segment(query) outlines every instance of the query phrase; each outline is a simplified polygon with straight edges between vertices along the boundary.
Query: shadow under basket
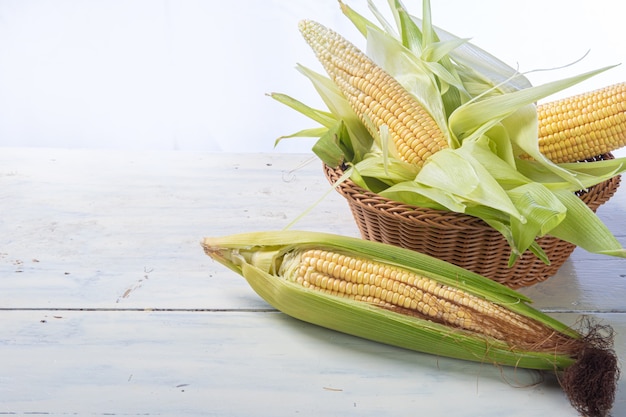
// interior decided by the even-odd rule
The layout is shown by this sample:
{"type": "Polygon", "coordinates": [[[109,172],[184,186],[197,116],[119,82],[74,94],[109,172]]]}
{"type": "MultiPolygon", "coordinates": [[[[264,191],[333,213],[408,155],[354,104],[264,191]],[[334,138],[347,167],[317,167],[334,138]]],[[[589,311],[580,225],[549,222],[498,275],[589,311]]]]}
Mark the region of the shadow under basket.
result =
{"type": "MultiPolygon", "coordinates": [[[[337,187],[338,192],[345,197],[363,238],[368,240],[381,242],[413,250],[450,262],[512,288],[531,286],[554,275],[575,249],[575,245],[551,236],[546,236],[536,239],[550,260],[550,265],[546,265],[528,250],[509,268],[510,247],[501,234],[478,218],[460,213],[416,207],[388,199],[363,189],[348,179],[337,187]]],[[[620,183],[620,175],[576,193],[594,212],[614,195],[620,183]]],[[[324,165],[325,174],[330,183],[334,184],[344,173],[343,167],[334,168],[324,165]]],[[[605,154],[593,159],[613,159],[612,154],[605,154]]]]}

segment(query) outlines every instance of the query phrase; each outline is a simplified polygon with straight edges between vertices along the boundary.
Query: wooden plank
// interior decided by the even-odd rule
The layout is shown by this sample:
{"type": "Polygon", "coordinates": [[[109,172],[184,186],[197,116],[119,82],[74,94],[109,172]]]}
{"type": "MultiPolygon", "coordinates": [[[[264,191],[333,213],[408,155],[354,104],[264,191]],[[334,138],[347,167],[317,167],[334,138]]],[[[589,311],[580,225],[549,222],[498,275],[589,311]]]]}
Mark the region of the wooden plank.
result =
{"type": "MultiPolygon", "coordinates": [[[[292,172],[311,157],[306,155],[233,155],[168,152],[131,153],[95,151],[37,150],[4,149],[0,156],[0,197],[4,204],[0,222],[0,305],[6,307],[58,307],[147,308],[207,308],[260,307],[257,298],[248,296],[250,292],[244,282],[226,273],[203,254],[199,243],[204,236],[228,234],[261,229],[282,229],[330,189],[318,161],[292,172]]],[[[296,225],[300,228],[359,235],[347,205],[337,193],[333,191],[296,225]]]]}
{"type": "Polygon", "coordinates": [[[617,258],[594,256],[593,260],[587,258],[591,255],[583,253],[581,249],[576,249],[571,259],[566,262],[554,276],[539,284],[519,290],[534,300],[534,306],[545,311],[583,311],[626,312],[626,306],[623,300],[626,293],[626,260],[617,258]]]}
{"type": "MultiPolygon", "coordinates": [[[[280,313],[234,312],[184,312],[42,311],[2,311],[3,325],[0,329],[0,413],[5,414],[88,415],[191,415],[250,416],[333,415],[342,416],[419,415],[544,416],[576,416],[555,380],[547,376],[542,382],[539,373],[467,362],[411,352],[337,333],[292,319],[280,313]]],[[[624,354],[626,323],[624,314],[605,314],[598,316],[617,329],[619,353],[624,354]]],[[[613,415],[626,415],[626,391],[620,386],[613,415]]],[[[577,315],[561,314],[558,318],[573,323],[577,315]]]]}
{"type": "MultiPolygon", "coordinates": [[[[284,227],[329,190],[317,160],[301,168],[301,164],[311,159],[309,155],[242,155],[171,152],[135,152],[4,149],[0,156],[0,179],[3,214],[0,220],[0,305],[4,307],[49,307],[52,299],[55,307],[150,308],[263,308],[243,282],[210,261],[198,248],[202,236],[284,227]]],[[[624,260],[590,254],[578,248],[554,278],[524,291],[535,300],[539,308],[555,311],[586,310],[623,311],[624,277],[624,260]]],[[[332,191],[296,227],[359,236],[345,200],[332,191]]],[[[615,197],[600,209],[600,215],[625,243],[626,220],[622,214],[626,205],[625,193],[620,189],[615,197]]]]}
{"type": "MultiPolygon", "coordinates": [[[[262,155],[173,152],[132,152],[6,148],[0,154],[0,195],[3,205],[0,227],[0,306],[4,307],[193,308],[261,308],[265,305],[253,295],[244,282],[211,261],[200,251],[199,242],[203,236],[284,227],[329,190],[316,159],[304,167],[299,165],[311,160],[310,155],[266,154],[262,155]]],[[[555,277],[524,291],[534,299],[539,308],[554,311],[586,310],[623,311],[624,277],[624,260],[592,254],[577,249],[555,277]]],[[[295,226],[299,228],[359,236],[345,201],[336,192],[332,192],[295,226]]],[[[626,245],[625,192],[621,188],[614,198],[599,210],[600,216],[626,245]]]]}

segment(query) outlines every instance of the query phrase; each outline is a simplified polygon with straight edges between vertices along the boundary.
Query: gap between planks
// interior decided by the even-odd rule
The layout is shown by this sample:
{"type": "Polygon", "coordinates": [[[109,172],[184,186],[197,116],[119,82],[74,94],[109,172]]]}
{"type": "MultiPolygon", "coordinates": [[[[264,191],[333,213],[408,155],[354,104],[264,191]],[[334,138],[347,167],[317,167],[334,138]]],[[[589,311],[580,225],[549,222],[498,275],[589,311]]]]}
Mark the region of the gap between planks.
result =
{"type": "Polygon", "coordinates": [[[0,312],[5,311],[50,311],[99,312],[239,312],[262,313],[271,313],[278,312],[278,310],[271,308],[73,308],[51,307],[18,307],[4,308],[0,307],[0,312]]]}

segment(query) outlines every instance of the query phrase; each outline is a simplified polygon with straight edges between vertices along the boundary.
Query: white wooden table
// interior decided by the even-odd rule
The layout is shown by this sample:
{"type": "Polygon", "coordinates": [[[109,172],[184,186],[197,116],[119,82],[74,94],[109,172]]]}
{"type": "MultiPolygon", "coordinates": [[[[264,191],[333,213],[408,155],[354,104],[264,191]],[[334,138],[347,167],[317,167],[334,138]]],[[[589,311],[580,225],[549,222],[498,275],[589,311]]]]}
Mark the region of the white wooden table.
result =
{"type": "MultiPolygon", "coordinates": [[[[98,415],[369,416],[576,416],[554,379],[541,380],[536,372],[483,365],[405,351],[305,324],[273,310],[256,295],[241,278],[204,255],[199,242],[205,236],[283,228],[329,190],[318,160],[291,172],[312,156],[287,154],[218,154],[171,152],[131,152],[0,148],[0,415],[98,415]]],[[[617,351],[622,361],[626,356],[626,260],[591,255],[578,248],[556,276],[525,291],[539,308],[570,324],[587,313],[615,327],[617,351]]],[[[346,203],[334,191],[295,227],[359,236],[346,203]]],[[[598,213],[626,245],[626,191],[622,189],[598,213]]],[[[614,416],[626,416],[626,388],[621,384],[617,394],[614,416]]]]}

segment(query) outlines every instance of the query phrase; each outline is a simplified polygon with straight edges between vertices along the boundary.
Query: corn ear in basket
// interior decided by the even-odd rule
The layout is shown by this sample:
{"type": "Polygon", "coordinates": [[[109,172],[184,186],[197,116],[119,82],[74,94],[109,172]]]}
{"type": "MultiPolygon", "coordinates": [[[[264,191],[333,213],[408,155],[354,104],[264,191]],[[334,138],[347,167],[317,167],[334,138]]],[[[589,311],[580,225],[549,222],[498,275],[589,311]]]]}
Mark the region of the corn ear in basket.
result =
{"type": "Polygon", "coordinates": [[[539,127],[539,146],[541,153],[556,163],[581,161],[614,151],[626,146],[626,83],[618,83],[606,87],[542,104],[537,107],[539,127]]]}
{"type": "Polygon", "coordinates": [[[386,127],[401,159],[406,162],[420,166],[434,153],[448,147],[448,139],[435,120],[419,101],[397,81],[351,43],[337,33],[318,23],[310,20],[303,20],[298,24],[303,36],[315,52],[321,63],[364,124],[373,136],[378,136],[381,128],[386,127]]]}
{"type": "Polygon", "coordinates": [[[412,350],[460,359],[556,372],[562,385],[574,407],[587,416],[605,416],[613,404],[619,371],[615,354],[612,348],[612,329],[592,325],[582,334],[529,306],[525,296],[486,278],[432,257],[394,246],[353,238],[321,233],[289,230],[272,232],[259,232],[204,239],[203,246],[206,254],[244,277],[252,288],[269,304],[292,317],[337,331],[412,350]]]}

